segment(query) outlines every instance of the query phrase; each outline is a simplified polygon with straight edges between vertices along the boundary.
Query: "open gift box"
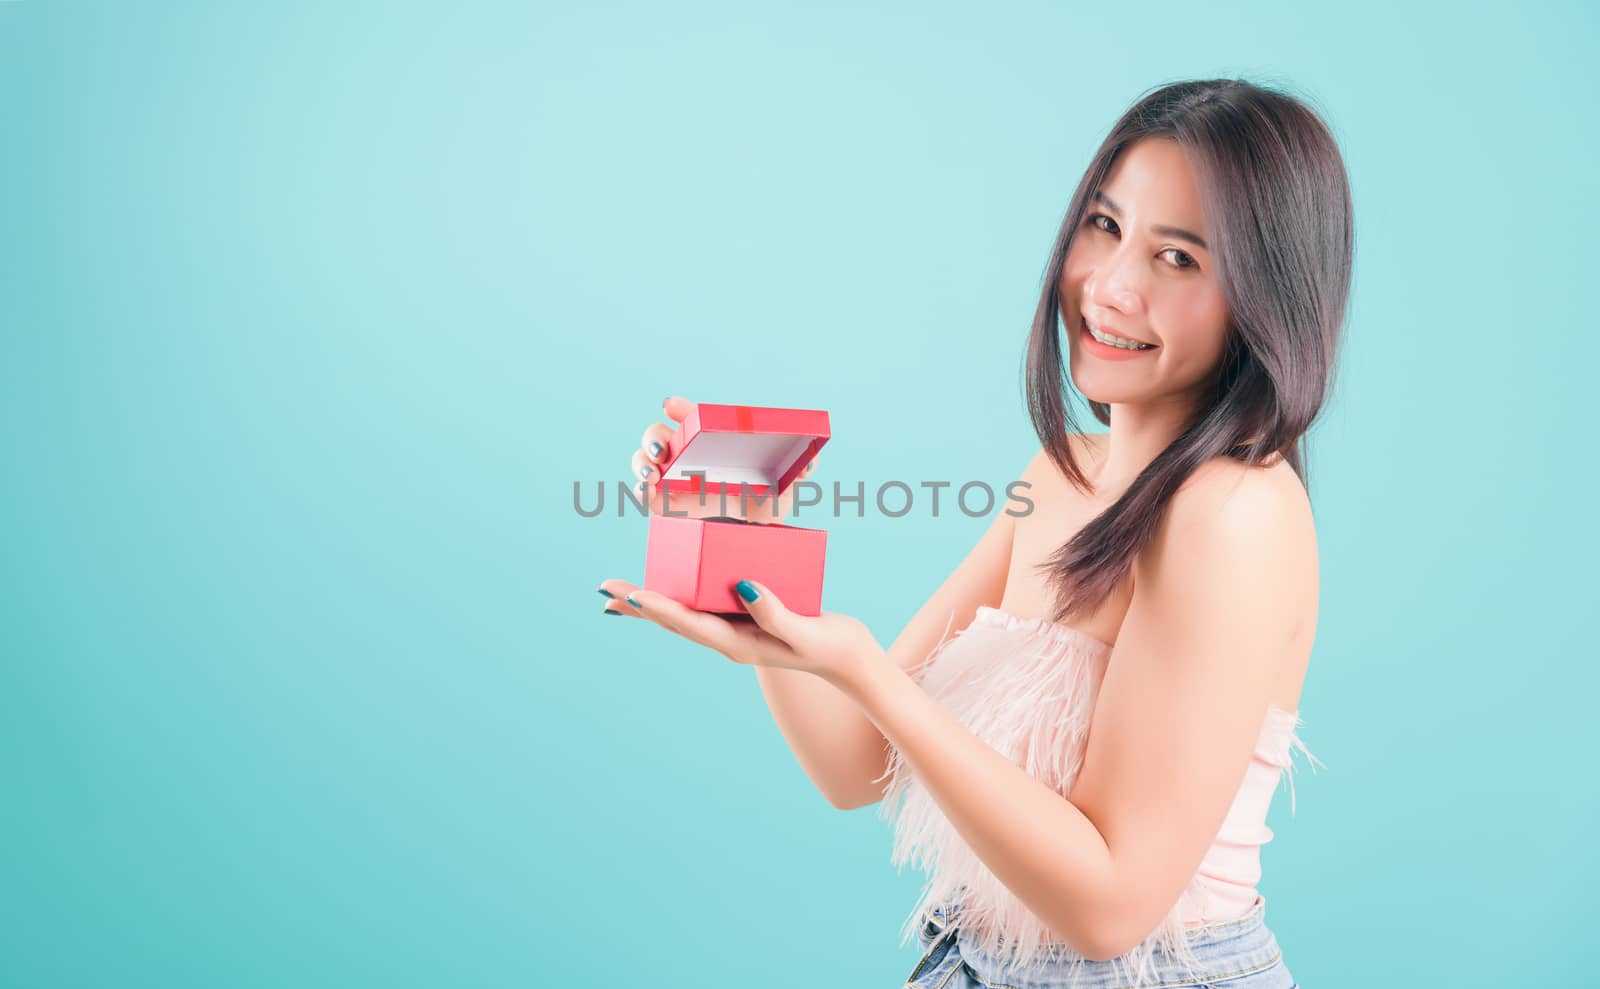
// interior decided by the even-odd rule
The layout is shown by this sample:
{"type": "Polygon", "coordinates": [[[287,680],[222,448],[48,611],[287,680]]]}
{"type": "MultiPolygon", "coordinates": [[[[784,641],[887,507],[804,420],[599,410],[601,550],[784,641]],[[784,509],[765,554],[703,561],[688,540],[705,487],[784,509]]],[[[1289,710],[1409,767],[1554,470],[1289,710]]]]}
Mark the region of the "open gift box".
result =
{"type": "Polygon", "coordinates": [[[742,488],[751,516],[771,515],[772,500],[785,491],[831,436],[827,411],[730,405],[698,404],[672,436],[660,467],[666,514],[650,514],[643,588],[661,593],[693,609],[719,613],[746,613],[734,590],[737,581],[748,578],[767,586],[789,610],[802,615],[820,615],[827,532],[779,523],[685,516],[684,510],[714,505],[738,506],[742,488]]]}

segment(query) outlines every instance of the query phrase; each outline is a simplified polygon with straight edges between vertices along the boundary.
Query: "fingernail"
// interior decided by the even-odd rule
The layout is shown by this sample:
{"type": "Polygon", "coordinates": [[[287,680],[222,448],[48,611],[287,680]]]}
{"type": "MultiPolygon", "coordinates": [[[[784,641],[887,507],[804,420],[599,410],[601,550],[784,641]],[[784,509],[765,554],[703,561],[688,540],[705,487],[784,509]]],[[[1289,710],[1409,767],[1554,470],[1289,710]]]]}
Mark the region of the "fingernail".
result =
{"type": "Polygon", "coordinates": [[[621,616],[623,613],[619,611],[608,608],[603,609],[603,614],[615,616],[621,616]]]}
{"type": "Polygon", "coordinates": [[[740,580],[736,585],[736,589],[738,593],[747,603],[756,601],[760,597],[759,593],[754,586],[747,580],[740,580]]]}
{"type": "Polygon", "coordinates": [[[631,596],[624,597],[627,603],[637,609],[642,610],[642,605],[631,596]]]}
{"type": "Polygon", "coordinates": [[[640,467],[639,473],[640,479],[648,479],[651,475],[653,468],[648,465],[640,467]]]}
{"type": "Polygon", "coordinates": [[[614,599],[616,596],[604,588],[597,588],[598,593],[608,598],[614,599]]]}
{"type": "Polygon", "coordinates": [[[662,444],[657,441],[652,441],[649,445],[648,449],[652,457],[659,457],[664,449],[662,444]]]}

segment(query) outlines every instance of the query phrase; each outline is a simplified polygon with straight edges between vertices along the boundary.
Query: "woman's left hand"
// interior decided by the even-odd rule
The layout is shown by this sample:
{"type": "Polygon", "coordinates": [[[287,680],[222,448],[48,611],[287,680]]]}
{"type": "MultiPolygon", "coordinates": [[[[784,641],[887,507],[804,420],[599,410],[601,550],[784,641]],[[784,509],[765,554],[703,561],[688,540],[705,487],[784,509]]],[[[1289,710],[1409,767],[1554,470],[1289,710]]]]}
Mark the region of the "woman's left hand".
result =
{"type": "Polygon", "coordinates": [[[860,670],[872,656],[883,650],[864,623],[847,615],[825,612],[815,617],[793,614],[765,585],[752,581],[741,581],[736,596],[754,622],[691,609],[672,599],[621,580],[605,580],[598,588],[601,594],[615,599],[606,603],[607,612],[643,617],[678,635],[712,649],[739,664],[802,670],[836,683],[860,670]]]}

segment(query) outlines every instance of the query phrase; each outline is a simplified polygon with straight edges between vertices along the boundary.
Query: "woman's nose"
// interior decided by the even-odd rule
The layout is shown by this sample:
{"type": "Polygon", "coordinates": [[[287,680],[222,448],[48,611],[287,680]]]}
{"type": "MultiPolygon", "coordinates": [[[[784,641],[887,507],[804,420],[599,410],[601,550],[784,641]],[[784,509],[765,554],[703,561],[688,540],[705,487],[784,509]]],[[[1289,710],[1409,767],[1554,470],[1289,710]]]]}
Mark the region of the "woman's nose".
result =
{"type": "Polygon", "coordinates": [[[1140,276],[1133,266],[1137,263],[1129,251],[1119,250],[1104,258],[1085,282],[1084,292],[1089,308],[1131,314],[1142,311],[1142,298],[1138,280],[1140,276]]]}

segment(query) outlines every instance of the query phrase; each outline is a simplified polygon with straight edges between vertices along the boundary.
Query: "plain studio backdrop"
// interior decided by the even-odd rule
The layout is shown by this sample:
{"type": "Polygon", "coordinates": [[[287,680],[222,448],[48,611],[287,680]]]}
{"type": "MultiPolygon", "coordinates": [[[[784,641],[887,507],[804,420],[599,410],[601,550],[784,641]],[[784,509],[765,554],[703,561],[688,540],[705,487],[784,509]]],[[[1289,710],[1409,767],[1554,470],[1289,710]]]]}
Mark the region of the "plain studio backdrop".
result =
{"type": "MultiPolygon", "coordinates": [[[[1276,795],[1261,887],[1293,973],[1308,986],[1553,984],[1579,978],[1595,875],[1593,601],[1596,318],[1587,298],[1598,249],[1596,13],[1586,4],[1007,4],[69,4],[0,2],[0,480],[0,983],[10,986],[898,985],[919,954],[896,938],[922,876],[890,867],[889,830],[873,809],[838,813],[813,789],[770,719],[752,672],[643,623],[602,619],[598,581],[642,573],[645,520],[574,511],[573,483],[617,482],[662,397],[829,409],[833,427],[818,481],[1008,483],[1037,449],[1021,399],[1020,360],[1052,236],[1096,142],[1142,91],[1171,80],[1226,75],[1286,86],[1326,115],[1346,156],[1356,207],[1356,275],[1335,397],[1312,434],[1310,472],[1322,559],[1320,626],[1302,704],[1305,742],[1328,766],[1276,795]]],[[[887,643],[974,542],[987,522],[947,508],[886,518],[868,497],[864,517],[831,518],[825,608],[859,616],[887,643]]]]}

